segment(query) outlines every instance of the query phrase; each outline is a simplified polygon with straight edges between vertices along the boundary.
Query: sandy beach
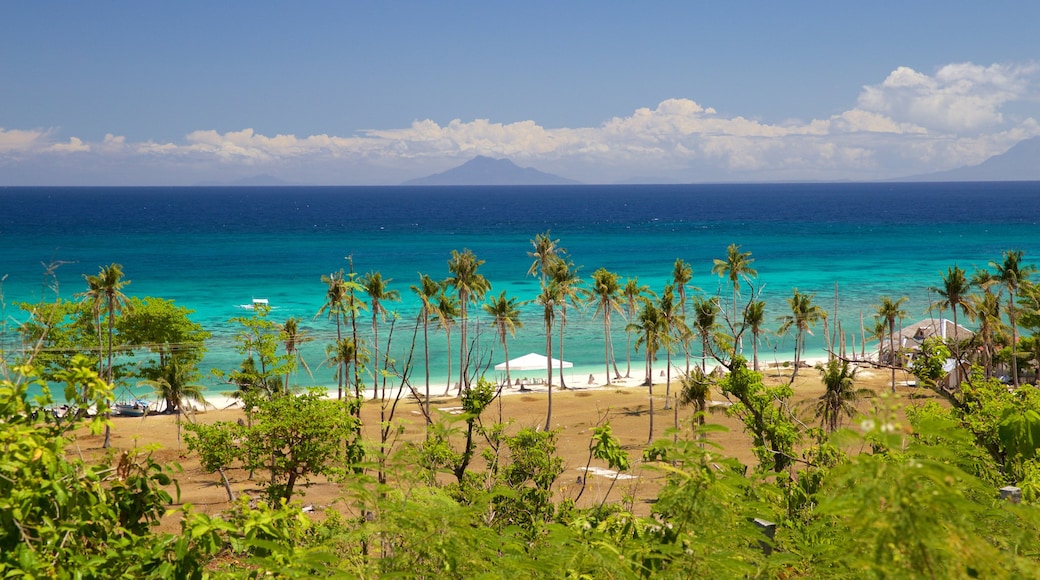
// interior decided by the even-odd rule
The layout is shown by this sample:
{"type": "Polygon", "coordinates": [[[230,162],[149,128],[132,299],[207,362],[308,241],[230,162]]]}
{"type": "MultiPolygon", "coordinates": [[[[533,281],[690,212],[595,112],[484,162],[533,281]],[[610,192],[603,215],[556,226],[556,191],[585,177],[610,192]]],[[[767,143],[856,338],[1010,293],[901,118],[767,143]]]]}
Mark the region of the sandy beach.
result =
{"type": "MultiPolygon", "coordinates": [[[[589,460],[589,443],[593,428],[607,421],[632,460],[633,469],[615,484],[608,500],[632,497],[635,513],[647,514],[660,485],[660,473],[646,467],[640,460],[649,435],[649,390],[634,376],[606,386],[603,375],[593,375],[593,385],[586,375],[584,384],[571,383],[566,391],[554,386],[552,427],[558,434],[558,455],[564,460],[564,470],[554,486],[556,500],[576,497],[589,460]]],[[[183,470],[179,475],[180,497],[175,505],[191,504],[204,513],[218,513],[229,505],[218,475],[204,472],[183,441],[178,443],[175,415],[150,415],[143,418],[114,417],[112,439],[114,449],[155,446],[154,456],[159,462],[179,464],[183,470]]],[[[531,385],[524,391],[514,387],[502,389],[501,411],[511,433],[524,427],[544,428],[547,404],[547,388],[543,385],[531,385]]],[[[726,398],[716,391],[711,394],[713,412],[707,421],[725,426],[729,431],[711,434],[711,442],[720,446],[723,454],[754,465],[749,439],[738,420],[725,415],[726,398]]],[[[339,485],[317,478],[297,496],[300,501],[320,509],[350,510],[339,485]]],[[[802,368],[794,382],[793,407],[800,408],[803,422],[815,424],[809,404],[824,391],[815,368],[802,368]]],[[[398,406],[393,420],[404,427],[396,447],[424,439],[423,417],[417,400],[407,396],[398,406]]],[[[593,505],[603,500],[613,476],[600,461],[593,460],[580,505],[593,505]]],[[[662,438],[677,419],[674,405],[665,411],[665,379],[657,377],[654,384],[655,438],[662,438]]],[[[243,416],[242,410],[228,401],[213,401],[217,406],[182,419],[206,423],[236,420],[243,416]]],[[[856,385],[878,392],[889,391],[891,378],[888,371],[861,367],[856,385]]],[[[102,438],[81,430],[69,452],[95,458],[103,456],[102,438]]],[[[436,415],[449,416],[459,412],[461,402],[453,396],[441,396],[445,385],[431,386],[431,405],[436,415]]],[[[371,441],[379,441],[380,400],[367,400],[363,407],[364,436],[371,441]]],[[[256,496],[261,492],[243,469],[230,469],[228,475],[235,493],[256,496]]],[[[762,368],[767,386],[790,380],[790,368],[762,368]]],[[[677,410],[681,432],[688,433],[693,409],[688,407],[677,410]]],[[[497,421],[500,406],[494,402],[485,412],[484,421],[497,421]]],[[[898,392],[931,398],[929,392],[899,385],[898,392]]],[[[163,524],[164,530],[177,531],[177,517],[174,513],[163,524]]],[[[876,401],[866,398],[859,403],[860,411],[869,413],[876,401]]],[[[909,376],[897,372],[897,384],[905,385],[909,376]]],[[[679,386],[673,373],[672,392],[679,386]]],[[[483,469],[479,460],[472,469],[483,469]]]]}

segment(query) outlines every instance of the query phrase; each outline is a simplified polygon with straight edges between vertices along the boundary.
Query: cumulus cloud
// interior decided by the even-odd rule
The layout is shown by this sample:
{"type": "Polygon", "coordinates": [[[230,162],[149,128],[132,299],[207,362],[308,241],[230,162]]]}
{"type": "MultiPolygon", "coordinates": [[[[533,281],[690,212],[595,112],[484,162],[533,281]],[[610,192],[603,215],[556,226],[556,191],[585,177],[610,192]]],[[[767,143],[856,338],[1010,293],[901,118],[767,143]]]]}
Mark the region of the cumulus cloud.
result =
{"type": "Polygon", "coordinates": [[[858,98],[859,108],[887,116],[898,122],[910,123],[936,130],[957,133],[977,132],[999,125],[1006,121],[1000,107],[1006,103],[1027,98],[1035,89],[1036,65],[1008,65],[996,64],[985,67],[969,63],[945,65],[933,75],[924,74],[907,67],[898,67],[880,84],[866,86],[858,98]]]}
{"type": "Polygon", "coordinates": [[[673,98],[607,120],[595,127],[547,128],[532,120],[500,124],[488,119],[454,120],[442,125],[426,118],[397,129],[370,129],[345,137],[324,134],[301,137],[291,134],[263,135],[248,127],[238,131],[197,130],[186,135],[184,142],[128,142],[125,137],[109,134],[100,142],[86,142],[74,136],[63,142],[52,142],[52,131],[0,130],[0,162],[22,155],[73,154],[142,165],[150,163],[177,167],[179,172],[217,170],[226,175],[230,169],[297,172],[299,182],[318,171],[330,182],[371,183],[375,174],[389,183],[448,168],[477,155],[502,157],[592,183],[627,179],[633,176],[670,176],[677,180],[752,179],[873,179],[933,171],[980,162],[1021,140],[1040,135],[1040,127],[1034,117],[1006,114],[1007,105],[1036,106],[1038,66],[996,64],[985,67],[969,63],[946,65],[931,75],[900,66],[878,84],[864,86],[853,106],[840,113],[803,122],[772,123],[737,115],[727,116],[690,98],[673,98]]]}

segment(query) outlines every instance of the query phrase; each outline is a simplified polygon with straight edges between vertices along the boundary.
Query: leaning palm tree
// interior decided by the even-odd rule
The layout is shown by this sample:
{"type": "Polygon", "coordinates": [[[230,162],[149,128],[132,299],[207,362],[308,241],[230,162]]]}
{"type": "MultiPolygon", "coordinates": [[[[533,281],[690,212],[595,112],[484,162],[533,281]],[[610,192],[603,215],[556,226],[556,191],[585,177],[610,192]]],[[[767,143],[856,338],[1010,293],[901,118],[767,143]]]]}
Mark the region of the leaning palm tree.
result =
{"type": "MultiPolygon", "coordinates": [[[[623,289],[624,301],[626,312],[626,318],[630,324],[635,321],[638,308],[640,304],[648,300],[648,296],[653,295],[648,285],[639,285],[637,277],[632,277],[627,279],[623,289]]],[[[633,332],[626,327],[626,334],[627,338],[626,349],[626,371],[625,378],[630,378],[631,366],[631,338],[633,332]]]]}
{"type": "Polygon", "coordinates": [[[558,256],[549,262],[549,276],[556,287],[557,297],[557,304],[559,308],[559,357],[560,363],[559,374],[561,390],[567,388],[564,378],[563,368],[564,352],[564,331],[567,321],[567,308],[568,304],[581,308],[582,302],[581,298],[582,294],[580,287],[582,280],[578,274],[578,270],[570,260],[564,256],[558,256]]]}
{"type": "Polygon", "coordinates": [[[555,305],[558,299],[558,292],[554,284],[551,280],[548,284],[542,286],[541,292],[536,300],[543,308],[543,320],[545,325],[547,368],[547,386],[548,390],[547,399],[547,416],[545,430],[549,431],[551,428],[552,406],[552,334],[555,317],[555,305]]]}
{"type": "Polygon", "coordinates": [[[650,421],[648,443],[653,441],[654,423],[653,384],[653,361],[656,356],[657,351],[661,348],[664,337],[662,320],[660,311],[653,302],[646,301],[640,311],[637,322],[632,322],[628,326],[631,330],[638,333],[636,348],[643,346],[646,354],[646,385],[649,389],[649,417],[650,421]]]}
{"type": "MultiPolygon", "coordinates": [[[[383,305],[383,301],[400,301],[399,291],[388,289],[388,285],[393,279],[383,279],[381,272],[370,272],[361,279],[361,284],[369,298],[372,315],[373,345],[373,390],[378,387],[378,380],[380,363],[379,354],[379,344],[378,323],[380,319],[385,320],[387,311],[383,305]]],[[[385,399],[385,380],[383,394],[385,399]]]]}
{"type": "Polygon", "coordinates": [[[750,330],[752,335],[753,349],[753,371],[759,372],[758,346],[760,336],[764,333],[765,315],[765,302],[760,300],[751,302],[748,306],[745,312],[745,323],[750,330]]]}
{"type": "Polygon", "coordinates": [[[782,335],[794,328],[796,333],[795,344],[794,369],[792,377],[796,375],[801,362],[801,355],[804,350],[804,337],[806,333],[812,335],[811,329],[826,315],[821,307],[812,303],[815,293],[808,294],[799,292],[795,287],[792,296],[787,299],[791,313],[777,318],[782,323],[777,332],[782,335]]]}
{"type": "Polygon", "coordinates": [[[281,333],[287,359],[292,362],[288,369],[287,367],[284,387],[287,393],[289,390],[291,370],[298,365],[301,366],[312,376],[311,370],[303,357],[299,347],[305,343],[313,341],[313,339],[306,330],[299,327],[300,320],[295,317],[291,317],[282,325],[281,333]]]}
{"type": "Polygon", "coordinates": [[[458,297],[461,311],[460,377],[460,389],[464,389],[468,392],[470,386],[467,335],[467,306],[470,302],[479,303],[491,286],[487,279],[482,275],[478,273],[479,266],[485,263],[484,259],[480,260],[467,248],[461,253],[452,249],[452,256],[448,263],[448,268],[451,275],[445,282],[448,286],[454,288],[458,297]]]}
{"type": "Polygon", "coordinates": [[[517,297],[506,297],[506,291],[502,291],[498,297],[492,299],[483,305],[484,311],[492,317],[500,340],[502,344],[506,361],[506,384],[510,384],[511,379],[509,363],[507,336],[515,336],[517,329],[522,328],[523,324],[519,319],[519,307],[517,297]]]}
{"type": "MultiPolygon", "coordinates": [[[[86,276],[90,290],[98,292],[107,313],[107,352],[106,379],[109,384],[113,384],[114,378],[112,358],[113,352],[113,331],[116,314],[129,307],[127,296],[122,293],[122,288],[131,282],[123,280],[122,265],[114,263],[100,269],[99,274],[92,279],[86,276]]],[[[110,436],[111,432],[110,426],[106,423],[103,447],[107,449],[111,446],[110,436]]]]}
{"type": "Polygon", "coordinates": [[[622,308],[619,300],[621,289],[618,275],[603,268],[599,268],[592,274],[593,287],[588,293],[591,299],[596,300],[596,308],[593,317],[601,315],[603,319],[605,346],[605,365],[607,386],[611,383],[611,364],[614,364],[614,378],[620,378],[614,359],[611,332],[611,312],[622,313],[622,308]]]}
{"type": "Polygon", "coordinates": [[[417,296],[421,303],[418,320],[423,326],[424,357],[425,365],[425,396],[426,418],[428,425],[431,420],[429,411],[430,387],[430,375],[428,330],[431,317],[437,316],[437,306],[435,302],[442,289],[441,285],[426,274],[420,274],[420,285],[413,285],[409,287],[417,296]]]}
{"type": "Polygon", "coordinates": [[[958,315],[958,309],[970,316],[970,306],[966,299],[970,291],[970,286],[964,270],[955,265],[947,269],[947,274],[943,276],[943,283],[941,287],[929,287],[928,290],[938,295],[940,299],[932,303],[930,308],[948,309],[952,310],[952,319],[954,326],[954,332],[953,343],[955,356],[959,361],[960,353],[958,315]]]}
{"type": "Polygon", "coordinates": [[[88,286],[88,290],[75,296],[80,298],[85,302],[89,303],[93,323],[96,334],[98,353],[97,359],[98,371],[99,376],[105,376],[104,365],[104,356],[103,351],[104,347],[103,332],[101,321],[101,314],[103,306],[103,291],[100,276],[90,275],[83,275],[88,286]]]}
{"type": "Polygon", "coordinates": [[[1005,250],[1003,254],[1003,259],[1002,263],[990,262],[991,267],[996,269],[996,277],[1008,294],[1008,303],[1007,307],[1012,336],[1011,341],[1011,361],[1013,386],[1017,388],[1019,384],[1016,347],[1017,339],[1016,309],[1015,304],[1016,295],[1021,284],[1026,281],[1030,274],[1036,271],[1036,267],[1032,265],[1025,265],[1021,263],[1023,255],[1022,250],[1005,250]]]}
{"type": "Polygon", "coordinates": [[[825,391],[819,398],[815,408],[816,417],[820,419],[822,427],[826,428],[828,432],[834,432],[840,427],[842,416],[851,417],[857,412],[855,404],[862,397],[871,392],[867,389],[857,389],[854,384],[856,368],[849,365],[848,361],[830,359],[823,365],[819,367],[822,381],[825,387],[825,391]]]}
{"type": "Polygon", "coordinates": [[[895,324],[897,320],[905,317],[907,313],[902,309],[902,305],[909,299],[905,296],[893,301],[889,296],[881,296],[877,307],[876,318],[885,322],[888,331],[889,341],[889,353],[891,368],[891,386],[892,392],[895,392],[895,376],[897,361],[895,346],[895,324]]]}

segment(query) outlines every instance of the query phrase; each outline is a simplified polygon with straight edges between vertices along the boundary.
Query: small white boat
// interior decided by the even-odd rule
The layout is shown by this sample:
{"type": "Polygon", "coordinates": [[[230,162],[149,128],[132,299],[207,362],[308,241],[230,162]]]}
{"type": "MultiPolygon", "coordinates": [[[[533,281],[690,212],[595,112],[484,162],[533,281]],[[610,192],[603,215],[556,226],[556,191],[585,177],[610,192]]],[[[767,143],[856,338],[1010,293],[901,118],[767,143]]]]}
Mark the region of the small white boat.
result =
{"type": "Polygon", "coordinates": [[[269,300],[265,298],[253,298],[251,304],[245,304],[238,306],[241,308],[251,310],[255,310],[258,306],[262,306],[270,308],[269,300]]]}
{"type": "Polygon", "coordinates": [[[114,413],[121,416],[140,417],[144,416],[147,412],[150,404],[146,401],[140,400],[135,400],[128,402],[118,403],[114,405],[114,413]]]}

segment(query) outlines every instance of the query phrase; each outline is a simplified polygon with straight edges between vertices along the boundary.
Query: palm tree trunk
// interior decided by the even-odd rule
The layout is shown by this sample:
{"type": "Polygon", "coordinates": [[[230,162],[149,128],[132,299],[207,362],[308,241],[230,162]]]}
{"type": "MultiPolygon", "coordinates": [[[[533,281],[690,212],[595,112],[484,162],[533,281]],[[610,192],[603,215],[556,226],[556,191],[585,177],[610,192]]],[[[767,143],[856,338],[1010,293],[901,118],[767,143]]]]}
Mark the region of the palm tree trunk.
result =
{"type": "Polygon", "coordinates": [[[559,329],[560,334],[559,349],[559,366],[560,388],[566,390],[567,388],[565,384],[563,368],[564,352],[564,330],[566,323],[566,305],[564,304],[561,309],[561,323],[559,329]]]}
{"type": "Polygon", "coordinates": [[[653,386],[652,356],[649,348],[647,351],[647,359],[649,372],[648,377],[649,409],[649,429],[648,444],[652,443],[654,430],[654,409],[653,386]]]}
{"type": "Polygon", "coordinates": [[[547,328],[546,335],[546,350],[548,358],[547,365],[548,390],[547,413],[545,428],[546,433],[551,429],[552,405],[552,362],[551,358],[552,352],[552,334],[551,321],[547,319],[546,324],[547,328]]]}
{"type": "Polygon", "coordinates": [[[1014,300],[1015,294],[1012,290],[1009,294],[1009,302],[1008,309],[1012,332],[1011,349],[1011,363],[1013,387],[1019,388],[1019,381],[1017,365],[1017,355],[1016,351],[1017,343],[1017,327],[1015,317],[1015,309],[1014,300]]]}
{"type": "Polygon", "coordinates": [[[424,348],[425,370],[425,402],[426,414],[425,412],[427,426],[429,426],[431,422],[430,415],[430,373],[429,356],[428,333],[428,315],[424,314],[423,326],[424,334],[424,348]]]}
{"type": "Polygon", "coordinates": [[[611,383],[610,366],[610,338],[609,315],[608,311],[604,309],[604,323],[605,345],[605,371],[606,373],[605,378],[607,386],[611,383]]]}

